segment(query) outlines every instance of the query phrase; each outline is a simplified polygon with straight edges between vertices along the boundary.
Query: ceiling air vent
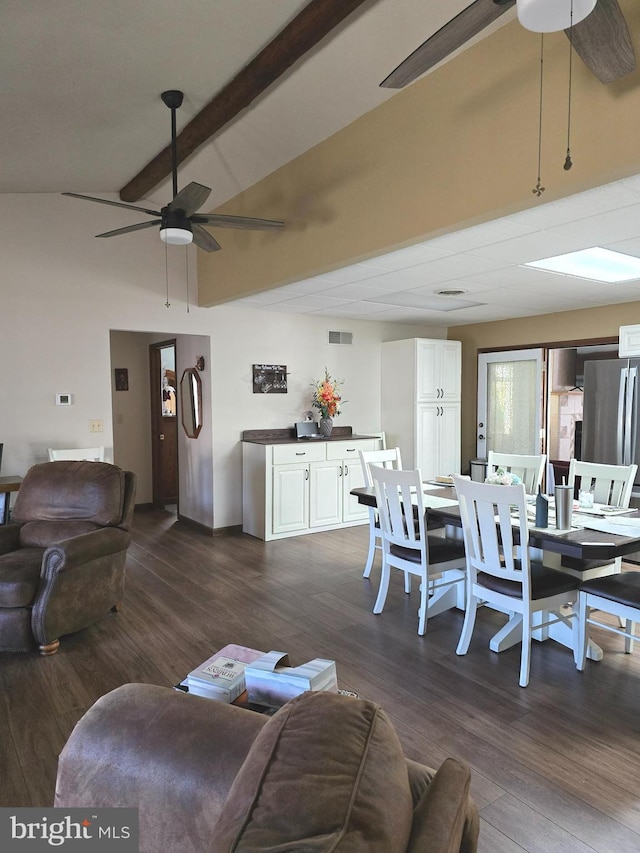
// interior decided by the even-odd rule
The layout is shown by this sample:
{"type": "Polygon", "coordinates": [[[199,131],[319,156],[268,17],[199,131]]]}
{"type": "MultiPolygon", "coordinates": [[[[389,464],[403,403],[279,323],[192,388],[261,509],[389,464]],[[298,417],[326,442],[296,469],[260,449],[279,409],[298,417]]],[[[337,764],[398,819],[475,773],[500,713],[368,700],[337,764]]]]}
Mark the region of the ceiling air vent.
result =
{"type": "Polygon", "coordinates": [[[337,331],[329,331],[328,333],[328,340],[329,344],[349,345],[353,344],[353,332],[337,331]]]}

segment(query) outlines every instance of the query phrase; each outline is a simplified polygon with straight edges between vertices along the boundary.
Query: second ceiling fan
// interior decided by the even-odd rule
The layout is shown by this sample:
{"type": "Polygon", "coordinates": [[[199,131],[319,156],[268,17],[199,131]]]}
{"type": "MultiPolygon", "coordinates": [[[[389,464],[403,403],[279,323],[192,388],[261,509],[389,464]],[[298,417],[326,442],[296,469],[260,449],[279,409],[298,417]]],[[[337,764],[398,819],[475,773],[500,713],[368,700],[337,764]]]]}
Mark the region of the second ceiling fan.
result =
{"type": "MultiPolygon", "coordinates": [[[[626,22],[617,0],[598,0],[594,9],[583,20],[573,25],[571,32],[565,30],[580,58],[600,81],[607,84],[636,69],[633,47],[626,22]]],[[[381,87],[399,89],[412,82],[481,32],[516,4],[516,0],[475,0],[424,42],[381,82],[381,87]]],[[[557,5],[561,0],[553,0],[557,5]]]]}
{"type": "Polygon", "coordinates": [[[99,237],[113,237],[156,226],[160,226],[160,236],[164,243],[175,245],[185,245],[193,242],[201,249],[208,252],[218,251],[222,248],[218,241],[202,226],[210,226],[250,230],[281,230],[285,225],[281,221],[220,214],[202,214],[196,213],[210,195],[211,189],[193,181],[178,192],[177,182],[176,112],[183,102],[183,93],[177,90],[169,90],[162,93],[161,97],[166,106],[171,109],[173,200],[158,211],[135,205],[68,192],[64,195],[141,212],[157,218],[95,235],[99,237]]]}

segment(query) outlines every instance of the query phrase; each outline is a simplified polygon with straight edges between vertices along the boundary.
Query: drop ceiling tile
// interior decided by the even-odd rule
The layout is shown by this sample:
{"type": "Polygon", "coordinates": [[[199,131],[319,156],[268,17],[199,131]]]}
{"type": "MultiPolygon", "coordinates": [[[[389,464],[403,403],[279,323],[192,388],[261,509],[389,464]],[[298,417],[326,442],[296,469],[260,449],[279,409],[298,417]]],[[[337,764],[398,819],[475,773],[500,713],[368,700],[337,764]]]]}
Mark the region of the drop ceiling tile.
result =
{"type": "Polygon", "coordinates": [[[492,291],[484,291],[480,294],[476,294],[475,298],[487,304],[504,305],[510,305],[529,309],[533,312],[547,311],[545,312],[570,310],[575,307],[583,307],[582,301],[565,298],[557,294],[547,294],[526,292],[510,288],[500,288],[492,291]]]}
{"type": "Polygon", "coordinates": [[[508,263],[498,259],[482,257],[475,254],[460,254],[412,267],[407,272],[415,282],[414,287],[424,283],[442,283],[484,272],[500,269],[506,267],[508,263]]]}
{"type": "Polygon", "coordinates": [[[373,262],[355,264],[331,271],[315,277],[319,281],[327,282],[335,284],[351,283],[357,281],[373,277],[379,273],[384,273],[386,270],[378,266],[373,262]]]}
{"type": "Polygon", "coordinates": [[[332,287],[332,289],[323,291],[325,296],[354,300],[363,300],[369,297],[375,297],[375,294],[388,293],[388,290],[376,286],[377,279],[373,279],[352,284],[347,284],[337,287],[332,287]]]}
{"type": "MultiPolygon", "coordinates": [[[[595,216],[584,217],[577,221],[567,223],[553,227],[553,233],[572,239],[587,241],[583,247],[601,245],[603,241],[608,242],[619,241],[633,238],[638,236],[638,222],[640,218],[640,203],[622,208],[602,213],[595,216]]],[[[547,258],[560,252],[554,252],[546,255],[547,258]]]]}
{"type": "Polygon", "coordinates": [[[538,229],[533,225],[519,222],[517,217],[507,218],[492,221],[456,232],[444,235],[428,242],[428,246],[445,249],[453,253],[472,251],[477,248],[534,232],[538,229]]]}
{"type": "Polygon", "coordinates": [[[586,248],[592,245],[591,240],[578,232],[575,236],[561,235],[548,231],[540,231],[498,243],[476,249],[473,254],[488,258],[501,260],[505,263],[519,264],[586,248]]]}
{"type": "Polygon", "coordinates": [[[487,287],[495,287],[528,286],[549,278],[550,274],[542,270],[514,265],[509,265],[499,270],[494,270],[490,272],[469,276],[460,281],[460,286],[474,285],[476,284],[487,287]]]}
{"type": "Polygon", "coordinates": [[[434,246],[432,241],[424,243],[421,243],[385,254],[372,259],[371,263],[388,270],[396,270],[403,269],[423,263],[438,259],[455,253],[455,249],[449,250],[434,246]]]}
{"type": "Polygon", "coordinates": [[[565,198],[540,204],[511,217],[523,225],[530,225],[537,229],[549,229],[569,222],[578,221],[584,218],[638,203],[640,195],[640,179],[631,178],[619,181],[565,198]]]}

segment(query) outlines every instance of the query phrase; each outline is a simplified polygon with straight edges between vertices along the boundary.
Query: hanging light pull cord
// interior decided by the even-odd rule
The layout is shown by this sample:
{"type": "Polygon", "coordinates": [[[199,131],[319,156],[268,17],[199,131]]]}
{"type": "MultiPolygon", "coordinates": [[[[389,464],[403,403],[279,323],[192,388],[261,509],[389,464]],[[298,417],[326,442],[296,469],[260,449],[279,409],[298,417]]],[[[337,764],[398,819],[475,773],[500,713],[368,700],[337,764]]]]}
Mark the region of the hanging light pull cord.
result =
{"type": "Polygon", "coordinates": [[[188,246],[185,246],[185,257],[186,279],[186,314],[190,313],[189,287],[189,269],[188,250],[188,246]]]}
{"type": "Polygon", "coordinates": [[[168,308],[170,307],[169,296],[169,288],[168,265],[168,247],[165,242],[165,268],[166,290],[166,298],[165,307],[168,308]]]}
{"type": "Polygon", "coordinates": [[[573,49],[572,45],[573,25],[573,0],[571,0],[570,15],[569,46],[569,79],[568,102],[568,119],[567,142],[567,147],[566,156],[563,168],[566,172],[572,168],[572,161],[570,147],[571,123],[571,108],[572,86],[572,59],[573,49]]]}
{"type": "Polygon", "coordinates": [[[542,137],[543,94],[543,63],[544,41],[544,34],[541,34],[540,63],[540,82],[539,105],[539,123],[538,146],[538,168],[537,183],[532,192],[539,197],[546,190],[541,184],[541,159],[542,137]]]}

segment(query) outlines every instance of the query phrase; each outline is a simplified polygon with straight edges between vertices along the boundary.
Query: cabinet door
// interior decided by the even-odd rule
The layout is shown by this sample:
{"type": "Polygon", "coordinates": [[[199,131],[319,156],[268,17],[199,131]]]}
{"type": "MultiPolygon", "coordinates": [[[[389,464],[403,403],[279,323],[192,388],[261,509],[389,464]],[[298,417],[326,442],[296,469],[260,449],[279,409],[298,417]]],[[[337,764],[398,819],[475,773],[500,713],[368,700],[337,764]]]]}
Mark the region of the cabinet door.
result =
{"type": "Polygon", "coordinates": [[[422,339],[417,341],[416,360],[416,402],[427,402],[456,401],[460,400],[461,386],[461,346],[459,341],[435,340],[422,339]]]}
{"type": "Polygon", "coordinates": [[[348,522],[360,520],[368,520],[369,514],[367,507],[358,503],[358,499],[349,493],[353,488],[359,488],[365,486],[364,475],[360,461],[344,461],[342,482],[343,486],[343,521],[348,522]]]}
{"type": "Polygon", "coordinates": [[[340,460],[321,463],[313,463],[310,467],[310,495],[309,524],[311,528],[329,525],[340,524],[342,520],[342,472],[343,464],[340,460]]]}
{"type": "Polygon", "coordinates": [[[440,357],[439,364],[439,385],[441,389],[441,395],[439,399],[442,401],[460,401],[461,397],[461,344],[457,341],[444,341],[440,343],[439,352],[440,357]]]}
{"type": "Polygon", "coordinates": [[[460,473],[461,457],[461,430],[460,403],[446,403],[440,406],[441,413],[438,419],[439,423],[439,461],[440,469],[439,474],[448,475],[454,473],[460,473]]]}
{"type": "Polygon", "coordinates": [[[309,508],[309,465],[276,465],[273,469],[273,534],[297,531],[308,528],[309,508]]]}
{"type": "Polygon", "coordinates": [[[422,405],[417,407],[416,416],[417,421],[416,428],[416,467],[420,469],[423,479],[432,479],[436,476],[448,473],[440,470],[439,449],[441,417],[440,413],[443,407],[435,405],[422,405]]]}

